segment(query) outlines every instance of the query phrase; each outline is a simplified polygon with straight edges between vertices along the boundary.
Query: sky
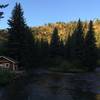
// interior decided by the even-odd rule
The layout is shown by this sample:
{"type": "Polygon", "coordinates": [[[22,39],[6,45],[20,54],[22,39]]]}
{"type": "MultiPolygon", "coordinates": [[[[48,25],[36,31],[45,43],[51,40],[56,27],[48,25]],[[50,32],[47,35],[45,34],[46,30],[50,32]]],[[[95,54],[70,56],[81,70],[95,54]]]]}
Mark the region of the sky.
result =
{"type": "Polygon", "coordinates": [[[90,19],[94,20],[96,18],[100,18],[100,0],[0,0],[0,4],[4,4],[9,3],[9,6],[6,8],[1,10],[4,11],[4,15],[5,17],[1,20],[0,21],[0,29],[6,28],[8,27],[7,20],[11,17],[11,13],[14,7],[16,2],[21,3],[22,7],[24,11],[24,16],[26,20],[26,23],[30,26],[39,26],[49,23],[53,23],[61,21],[62,22],[67,22],[77,20],[80,18],[82,20],[90,20],[90,19]]]}

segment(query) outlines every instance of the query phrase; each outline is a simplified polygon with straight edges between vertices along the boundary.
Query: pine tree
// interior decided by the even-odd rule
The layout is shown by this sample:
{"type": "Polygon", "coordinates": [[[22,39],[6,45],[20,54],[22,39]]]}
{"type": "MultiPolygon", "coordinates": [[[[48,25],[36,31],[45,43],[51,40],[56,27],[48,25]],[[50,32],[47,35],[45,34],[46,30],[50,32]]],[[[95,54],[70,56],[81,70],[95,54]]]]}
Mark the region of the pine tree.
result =
{"type": "Polygon", "coordinates": [[[85,49],[84,46],[84,42],[83,29],[82,23],[79,18],[77,25],[77,26],[70,39],[72,40],[70,40],[71,42],[71,54],[70,52],[71,56],[71,59],[74,60],[78,61],[83,62],[84,56],[85,51],[83,50],[85,49]]]}
{"type": "Polygon", "coordinates": [[[23,15],[23,11],[20,4],[16,3],[16,4],[12,12],[12,18],[11,16],[10,20],[8,20],[9,29],[8,30],[9,36],[7,50],[8,48],[8,56],[12,57],[13,58],[18,61],[20,66],[25,67],[25,68],[32,67],[33,54],[32,50],[33,52],[33,46],[34,46],[32,33],[26,23],[23,15]]]}
{"type": "Polygon", "coordinates": [[[59,45],[59,56],[64,57],[64,41],[62,40],[60,40],[59,45]]]}
{"type": "Polygon", "coordinates": [[[95,68],[97,60],[98,56],[97,58],[96,44],[96,40],[94,34],[95,36],[95,33],[93,27],[93,23],[91,20],[88,27],[88,31],[85,38],[85,42],[86,54],[85,61],[86,67],[87,65],[89,70],[93,70],[95,68]]]}
{"type": "Polygon", "coordinates": [[[71,56],[70,52],[71,48],[71,38],[70,34],[69,34],[64,46],[64,57],[68,60],[70,60],[70,56],[71,56]]]}
{"type": "MultiPolygon", "coordinates": [[[[5,8],[9,5],[8,4],[4,5],[2,5],[4,4],[0,5],[0,9],[5,8]]],[[[4,14],[1,10],[0,12],[0,19],[3,18],[3,14],[4,14]]]]}
{"type": "Polygon", "coordinates": [[[60,39],[58,33],[58,29],[55,27],[53,31],[53,33],[51,39],[50,48],[51,56],[55,56],[59,55],[58,51],[59,53],[59,49],[60,39]]]}

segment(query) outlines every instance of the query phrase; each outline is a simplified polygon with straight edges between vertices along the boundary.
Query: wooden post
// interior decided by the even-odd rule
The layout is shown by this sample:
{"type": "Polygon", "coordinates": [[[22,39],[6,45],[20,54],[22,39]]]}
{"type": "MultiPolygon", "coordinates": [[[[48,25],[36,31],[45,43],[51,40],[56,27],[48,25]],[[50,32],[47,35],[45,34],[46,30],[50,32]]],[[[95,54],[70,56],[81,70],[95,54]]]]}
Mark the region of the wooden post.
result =
{"type": "Polygon", "coordinates": [[[15,66],[13,62],[13,71],[15,71],[15,66]]]}

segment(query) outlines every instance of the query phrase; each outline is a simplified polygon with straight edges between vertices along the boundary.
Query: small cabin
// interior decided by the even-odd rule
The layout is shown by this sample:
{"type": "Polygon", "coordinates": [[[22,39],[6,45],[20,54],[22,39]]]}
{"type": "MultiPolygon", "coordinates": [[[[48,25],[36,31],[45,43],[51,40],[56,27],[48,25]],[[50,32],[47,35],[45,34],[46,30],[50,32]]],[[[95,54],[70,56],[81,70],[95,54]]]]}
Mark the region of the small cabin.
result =
{"type": "Polygon", "coordinates": [[[5,70],[9,70],[14,71],[18,69],[18,62],[11,58],[10,57],[0,56],[0,69],[5,70]]]}

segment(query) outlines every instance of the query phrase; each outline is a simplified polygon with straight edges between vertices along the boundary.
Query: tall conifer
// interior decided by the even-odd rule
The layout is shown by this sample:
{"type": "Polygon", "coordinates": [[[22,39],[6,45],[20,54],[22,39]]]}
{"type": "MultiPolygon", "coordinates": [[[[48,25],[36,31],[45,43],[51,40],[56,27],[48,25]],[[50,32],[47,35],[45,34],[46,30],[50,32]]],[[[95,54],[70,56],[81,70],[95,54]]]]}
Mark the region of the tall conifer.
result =
{"type": "Polygon", "coordinates": [[[33,53],[32,55],[33,47],[33,37],[29,27],[28,27],[26,23],[23,15],[23,11],[21,7],[20,3],[16,3],[16,4],[12,12],[12,18],[11,16],[10,20],[8,20],[9,29],[8,30],[9,36],[7,50],[8,48],[8,56],[9,56],[13,58],[19,62],[20,66],[25,67],[25,68],[32,67],[32,60],[33,56],[32,58],[33,53]]]}
{"type": "Polygon", "coordinates": [[[84,48],[85,50],[84,46],[84,42],[83,29],[82,23],[79,18],[77,25],[77,26],[70,39],[72,40],[70,40],[71,42],[71,59],[73,60],[77,60],[83,62],[84,54],[85,53],[84,48]]]}
{"type": "Polygon", "coordinates": [[[59,52],[60,40],[60,38],[58,34],[58,29],[55,27],[52,34],[50,46],[51,55],[54,56],[60,55],[58,54],[59,52]]]}
{"type": "Polygon", "coordinates": [[[88,27],[88,31],[85,38],[85,44],[86,52],[85,63],[87,67],[88,65],[89,69],[89,70],[93,70],[95,68],[97,60],[98,56],[97,58],[96,44],[96,40],[94,34],[95,36],[95,33],[93,27],[93,23],[91,20],[88,27]]]}

